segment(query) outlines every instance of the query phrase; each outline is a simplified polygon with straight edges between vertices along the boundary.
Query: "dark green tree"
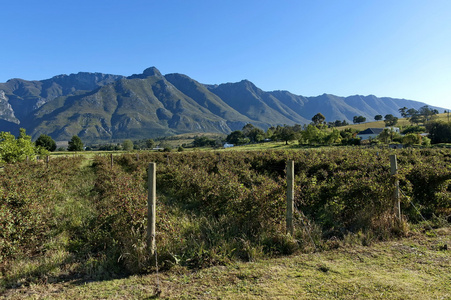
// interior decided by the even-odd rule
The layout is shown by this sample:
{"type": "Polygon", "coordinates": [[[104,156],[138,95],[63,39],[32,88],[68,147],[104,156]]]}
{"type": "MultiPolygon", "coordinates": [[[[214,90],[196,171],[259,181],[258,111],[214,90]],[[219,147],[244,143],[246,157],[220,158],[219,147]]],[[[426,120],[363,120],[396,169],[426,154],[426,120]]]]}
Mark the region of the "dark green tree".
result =
{"type": "Polygon", "coordinates": [[[35,142],[36,147],[41,147],[51,152],[55,151],[57,147],[56,144],[56,143],[50,136],[43,134],[41,134],[37,139],[35,142]]]}
{"type": "Polygon", "coordinates": [[[384,121],[386,126],[393,126],[397,124],[398,120],[398,118],[393,116],[392,114],[387,114],[385,117],[384,121]]]}
{"type": "Polygon", "coordinates": [[[424,120],[423,118],[417,110],[413,108],[409,108],[405,113],[406,117],[411,123],[412,124],[418,124],[424,122],[424,120]]]}
{"type": "Polygon", "coordinates": [[[68,146],[67,150],[70,151],[83,151],[84,145],[82,141],[78,136],[74,135],[68,143],[68,146]]]}
{"type": "Polygon", "coordinates": [[[379,121],[383,119],[383,116],[379,114],[377,115],[373,118],[377,121],[379,121]]]}
{"type": "Polygon", "coordinates": [[[238,130],[236,131],[234,131],[227,136],[226,138],[226,142],[232,144],[237,145],[244,144],[245,142],[245,137],[242,131],[238,130]]]}
{"type": "Polygon", "coordinates": [[[205,136],[197,136],[194,138],[193,145],[195,147],[202,147],[209,146],[213,147],[216,145],[216,141],[205,136]]]}
{"type": "Polygon", "coordinates": [[[145,142],[147,148],[149,149],[153,149],[155,145],[155,143],[153,139],[147,139],[145,142]]]}
{"type": "Polygon", "coordinates": [[[430,109],[428,105],[425,105],[418,110],[419,114],[423,117],[424,122],[427,122],[433,119],[436,114],[438,114],[438,111],[435,109],[430,109]]]}
{"type": "Polygon", "coordinates": [[[250,141],[254,143],[257,142],[264,140],[265,136],[265,132],[259,128],[256,127],[249,123],[250,124],[246,124],[242,129],[242,132],[245,137],[249,138],[250,141]]]}
{"type": "Polygon", "coordinates": [[[293,127],[286,125],[282,126],[277,126],[277,127],[274,134],[278,140],[286,141],[285,142],[287,146],[288,144],[288,142],[293,140],[297,139],[298,135],[298,132],[295,131],[293,127]]]}
{"type": "Polygon", "coordinates": [[[128,151],[129,151],[133,150],[134,146],[133,147],[133,142],[130,140],[128,139],[123,141],[122,146],[123,150],[128,151]]]}
{"type": "Polygon", "coordinates": [[[322,124],[325,120],[326,119],[324,115],[320,113],[317,113],[316,115],[312,117],[312,122],[313,120],[314,125],[318,125],[322,124]]]}
{"type": "Polygon", "coordinates": [[[366,121],[366,118],[362,116],[354,116],[353,119],[353,123],[358,123],[358,124],[362,123],[366,121]]]}
{"type": "Polygon", "coordinates": [[[330,127],[337,127],[346,126],[350,124],[345,120],[341,121],[342,120],[337,120],[334,122],[329,122],[330,127]]]}
{"type": "Polygon", "coordinates": [[[403,108],[399,108],[398,110],[403,118],[407,118],[408,117],[408,113],[407,112],[408,108],[406,107],[401,107],[403,108]]]}
{"type": "Polygon", "coordinates": [[[433,121],[426,124],[426,129],[429,133],[429,138],[431,139],[431,143],[435,144],[438,143],[451,143],[451,124],[440,121],[433,121]]]}
{"type": "Polygon", "coordinates": [[[350,128],[343,129],[340,133],[342,140],[341,139],[342,144],[347,145],[360,145],[361,139],[357,137],[358,130],[350,128]]]}

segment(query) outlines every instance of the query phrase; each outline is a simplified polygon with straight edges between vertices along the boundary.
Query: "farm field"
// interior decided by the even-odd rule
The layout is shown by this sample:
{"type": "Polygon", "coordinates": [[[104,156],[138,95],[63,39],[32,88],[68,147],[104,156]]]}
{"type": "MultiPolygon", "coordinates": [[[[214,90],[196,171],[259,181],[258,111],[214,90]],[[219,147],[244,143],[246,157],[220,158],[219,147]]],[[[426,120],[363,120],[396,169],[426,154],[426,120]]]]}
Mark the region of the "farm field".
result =
{"type": "Polygon", "coordinates": [[[7,298],[156,298],[155,287],[159,283],[162,297],[173,298],[281,298],[299,297],[310,298],[450,298],[450,263],[449,259],[451,203],[451,149],[400,149],[338,147],[323,149],[240,151],[145,152],[114,155],[113,166],[109,155],[52,157],[48,165],[37,162],[6,165],[0,176],[0,272],[0,294],[7,298]],[[150,255],[147,243],[147,168],[150,161],[157,164],[157,257],[150,255]],[[293,160],[295,166],[294,235],[286,235],[285,216],[287,183],[285,167],[288,160],[293,160]],[[400,185],[402,220],[396,217],[393,209],[394,179],[390,172],[389,155],[397,154],[399,171],[396,177],[400,185]]]}

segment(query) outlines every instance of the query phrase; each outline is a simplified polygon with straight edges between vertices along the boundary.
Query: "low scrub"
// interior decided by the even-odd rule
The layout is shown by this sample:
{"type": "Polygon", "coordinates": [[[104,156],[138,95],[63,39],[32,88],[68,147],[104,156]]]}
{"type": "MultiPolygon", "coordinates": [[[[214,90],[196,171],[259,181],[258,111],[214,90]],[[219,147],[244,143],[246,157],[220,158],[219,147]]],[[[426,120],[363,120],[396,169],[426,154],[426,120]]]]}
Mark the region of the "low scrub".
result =
{"type": "Polygon", "coordinates": [[[5,285],[17,283],[18,276],[11,276],[14,262],[27,257],[65,257],[53,263],[69,275],[78,274],[101,278],[125,274],[153,272],[156,268],[167,269],[177,265],[195,269],[213,265],[223,265],[235,260],[252,261],[260,258],[289,254],[302,251],[328,250],[338,247],[345,241],[368,245],[375,241],[405,235],[411,225],[428,219],[441,220],[443,226],[451,220],[451,153],[449,149],[407,149],[403,150],[359,149],[350,147],[321,150],[246,152],[186,152],[126,154],[115,156],[113,166],[109,157],[96,156],[91,165],[82,167],[80,158],[62,158],[48,168],[41,163],[8,165],[1,175],[1,193],[0,220],[2,240],[0,247],[2,272],[5,285]],[[149,161],[157,163],[157,257],[151,256],[147,242],[147,169],[149,161]],[[286,176],[285,166],[287,160],[295,160],[295,231],[293,236],[285,234],[286,176]],[[395,153],[398,157],[399,172],[397,176],[402,193],[402,221],[393,215],[393,178],[390,174],[389,155],[395,153]]]}

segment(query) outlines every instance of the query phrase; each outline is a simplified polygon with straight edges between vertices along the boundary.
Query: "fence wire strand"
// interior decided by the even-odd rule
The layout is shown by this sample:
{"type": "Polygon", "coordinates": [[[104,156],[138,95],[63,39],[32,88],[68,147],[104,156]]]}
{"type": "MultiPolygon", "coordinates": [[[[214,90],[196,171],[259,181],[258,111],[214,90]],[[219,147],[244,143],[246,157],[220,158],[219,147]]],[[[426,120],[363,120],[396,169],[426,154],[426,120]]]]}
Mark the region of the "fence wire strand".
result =
{"type": "Polygon", "coordinates": [[[431,225],[430,226],[429,221],[427,221],[421,213],[414,204],[410,197],[405,194],[402,189],[399,189],[399,190],[404,197],[410,200],[411,201],[409,201],[412,206],[420,216],[430,229],[432,232],[433,230],[433,229],[431,225]]]}

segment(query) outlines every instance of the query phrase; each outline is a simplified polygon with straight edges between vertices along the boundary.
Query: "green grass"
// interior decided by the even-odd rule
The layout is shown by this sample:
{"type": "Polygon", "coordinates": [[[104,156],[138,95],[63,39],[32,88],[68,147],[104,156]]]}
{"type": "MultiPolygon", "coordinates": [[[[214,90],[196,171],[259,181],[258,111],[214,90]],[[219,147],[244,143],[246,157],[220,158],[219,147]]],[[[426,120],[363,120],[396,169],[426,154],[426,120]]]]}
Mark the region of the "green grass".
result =
{"type": "Polygon", "coordinates": [[[410,237],[404,239],[380,243],[367,247],[340,242],[337,249],[318,253],[309,253],[274,259],[260,260],[250,263],[235,263],[225,266],[212,267],[197,271],[190,271],[181,267],[176,267],[166,272],[141,276],[137,275],[126,278],[101,281],[86,281],[77,277],[56,283],[43,282],[7,290],[2,298],[27,299],[192,299],[374,299],[451,299],[451,256],[448,248],[451,243],[451,228],[436,229],[435,234],[412,233],[410,237]],[[158,286],[162,294],[157,295],[158,286]]]}

